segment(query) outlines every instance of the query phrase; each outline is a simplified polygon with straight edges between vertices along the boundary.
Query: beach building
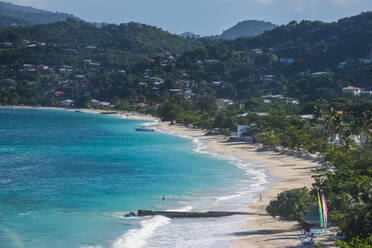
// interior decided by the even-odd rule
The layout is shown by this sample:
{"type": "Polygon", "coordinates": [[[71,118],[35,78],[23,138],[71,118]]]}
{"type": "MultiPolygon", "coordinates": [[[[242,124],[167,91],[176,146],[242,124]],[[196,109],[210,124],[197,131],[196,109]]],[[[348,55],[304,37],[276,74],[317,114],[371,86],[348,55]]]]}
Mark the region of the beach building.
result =
{"type": "Polygon", "coordinates": [[[142,102],[138,103],[137,102],[137,107],[144,108],[148,107],[148,105],[142,102]]]}
{"type": "Polygon", "coordinates": [[[255,135],[252,132],[253,128],[257,126],[257,124],[256,123],[252,123],[252,124],[248,126],[244,125],[238,125],[237,128],[237,138],[238,140],[242,140],[246,141],[250,143],[253,143],[255,139],[255,135]]]}
{"type": "Polygon", "coordinates": [[[67,99],[65,100],[59,101],[59,104],[63,106],[69,106],[73,105],[74,101],[75,100],[67,99]]]}
{"type": "Polygon", "coordinates": [[[94,99],[93,98],[92,103],[93,105],[98,106],[109,106],[111,105],[110,102],[101,101],[94,99]]]}

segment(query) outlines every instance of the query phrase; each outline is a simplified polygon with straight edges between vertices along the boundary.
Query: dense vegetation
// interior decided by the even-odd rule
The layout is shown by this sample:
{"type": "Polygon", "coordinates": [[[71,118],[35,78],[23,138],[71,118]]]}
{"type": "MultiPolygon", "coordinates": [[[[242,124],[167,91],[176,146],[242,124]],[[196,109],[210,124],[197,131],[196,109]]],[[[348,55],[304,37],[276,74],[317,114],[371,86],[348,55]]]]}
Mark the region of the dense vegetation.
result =
{"type": "Polygon", "coordinates": [[[314,197],[311,195],[309,190],[305,186],[303,188],[285,191],[279,194],[276,200],[270,202],[270,203],[266,209],[273,217],[278,216],[285,220],[296,220],[307,214],[310,208],[314,203],[314,197]]]}
{"type": "Polygon", "coordinates": [[[245,37],[251,37],[260,35],[266,31],[272,30],[277,26],[269,22],[253,20],[249,20],[247,21],[243,21],[226,30],[221,34],[221,38],[228,39],[233,39],[245,37]]]}
{"type": "Polygon", "coordinates": [[[286,218],[293,218],[303,214],[305,210],[300,202],[309,200],[317,189],[322,189],[329,202],[329,211],[332,222],[339,226],[348,241],[371,237],[371,172],[372,156],[371,139],[372,133],[371,120],[372,99],[370,93],[362,95],[343,92],[343,87],[352,85],[364,88],[371,88],[372,66],[370,59],[372,46],[372,11],[357,16],[330,23],[304,21],[300,23],[292,22],[253,38],[241,38],[231,41],[212,39],[187,39],[167,33],[155,27],[134,23],[118,25],[104,25],[101,29],[91,24],[72,19],[64,22],[26,27],[0,29],[0,62],[0,103],[6,105],[43,105],[50,106],[63,105],[66,100],[74,101],[74,107],[93,107],[92,98],[112,103],[104,108],[113,108],[121,110],[134,110],[158,115],[164,120],[212,130],[228,135],[235,131],[238,124],[247,126],[244,135],[252,137],[252,142],[259,142],[269,148],[317,154],[321,155],[335,168],[319,172],[311,192],[285,192],[280,197],[301,199],[295,207],[295,212],[289,211],[286,218]]]}
{"type": "MultiPolygon", "coordinates": [[[[312,189],[312,198],[314,199],[317,191],[322,190],[327,197],[329,217],[330,223],[339,227],[345,236],[347,241],[351,241],[351,248],[357,241],[357,237],[362,239],[371,239],[372,229],[372,178],[372,105],[365,106],[355,105],[342,114],[336,112],[332,110],[322,115],[321,122],[325,128],[322,131],[331,142],[326,145],[325,160],[333,166],[318,169],[319,175],[315,176],[315,182],[312,189]],[[359,145],[356,145],[355,140],[357,137],[361,139],[359,145]],[[338,142],[334,143],[334,137],[338,137],[338,142]]],[[[271,202],[267,209],[271,214],[285,218],[292,217],[297,218],[303,214],[303,208],[299,208],[298,205],[303,204],[310,197],[307,191],[299,192],[304,189],[297,189],[288,192],[284,192],[279,195],[277,199],[271,202]]],[[[317,202],[313,200],[313,204],[309,201],[305,211],[309,210],[317,202]]],[[[315,136],[312,141],[316,142],[315,136]]],[[[348,247],[345,243],[343,247],[348,247]]]]}

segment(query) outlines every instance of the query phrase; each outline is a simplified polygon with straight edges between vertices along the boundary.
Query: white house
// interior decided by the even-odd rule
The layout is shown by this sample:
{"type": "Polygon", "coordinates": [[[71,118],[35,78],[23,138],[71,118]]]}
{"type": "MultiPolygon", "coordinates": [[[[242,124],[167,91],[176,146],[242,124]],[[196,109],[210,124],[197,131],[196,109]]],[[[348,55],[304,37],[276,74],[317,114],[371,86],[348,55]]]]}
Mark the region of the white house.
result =
{"type": "Polygon", "coordinates": [[[263,53],[262,49],[258,48],[259,49],[255,49],[251,50],[252,53],[257,54],[262,54],[263,53]]]}
{"type": "Polygon", "coordinates": [[[67,99],[65,100],[59,101],[60,105],[66,106],[70,106],[73,105],[74,101],[75,100],[67,99]]]}
{"type": "Polygon", "coordinates": [[[362,90],[362,89],[357,87],[351,86],[347,86],[349,87],[345,87],[341,90],[343,90],[343,92],[348,93],[352,93],[353,95],[357,95],[359,96],[362,90]]]}
{"type": "Polygon", "coordinates": [[[95,99],[93,99],[92,102],[93,105],[100,106],[110,106],[110,102],[100,101],[99,101],[95,99]]]}
{"type": "Polygon", "coordinates": [[[321,76],[327,74],[327,72],[321,71],[320,72],[316,72],[312,73],[312,76],[315,77],[321,76]]]}
{"type": "Polygon", "coordinates": [[[242,135],[247,131],[245,130],[249,127],[245,125],[238,125],[237,130],[237,136],[238,138],[242,137],[242,135]]]}
{"type": "Polygon", "coordinates": [[[261,81],[267,82],[271,82],[275,77],[274,75],[262,75],[260,78],[261,81]]]}

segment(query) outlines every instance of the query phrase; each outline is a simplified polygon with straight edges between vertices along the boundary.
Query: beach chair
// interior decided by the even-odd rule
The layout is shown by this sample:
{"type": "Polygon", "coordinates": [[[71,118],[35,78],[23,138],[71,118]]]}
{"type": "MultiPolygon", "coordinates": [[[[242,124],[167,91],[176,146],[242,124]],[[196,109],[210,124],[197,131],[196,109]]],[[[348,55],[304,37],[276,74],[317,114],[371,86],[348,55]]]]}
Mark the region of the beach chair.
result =
{"type": "Polygon", "coordinates": [[[314,235],[313,236],[321,235],[325,235],[329,234],[321,229],[310,229],[309,235],[310,234],[314,235]]]}
{"type": "Polygon", "coordinates": [[[314,241],[312,237],[309,241],[304,241],[300,243],[304,246],[313,246],[314,245],[314,241]]]}

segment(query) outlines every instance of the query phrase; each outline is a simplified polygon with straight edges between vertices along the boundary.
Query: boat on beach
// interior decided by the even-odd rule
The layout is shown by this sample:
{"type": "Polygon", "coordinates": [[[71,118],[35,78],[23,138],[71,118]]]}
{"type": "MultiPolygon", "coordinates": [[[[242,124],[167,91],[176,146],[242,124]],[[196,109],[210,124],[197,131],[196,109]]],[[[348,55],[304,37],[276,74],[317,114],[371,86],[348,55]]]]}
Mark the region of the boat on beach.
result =
{"type": "Polygon", "coordinates": [[[139,126],[140,127],[135,127],[135,130],[138,131],[144,131],[151,132],[156,131],[154,129],[149,127],[139,126]]]}
{"type": "Polygon", "coordinates": [[[117,112],[115,111],[103,111],[105,112],[100,112],[100,114],[117,114],[117,112]]]}

